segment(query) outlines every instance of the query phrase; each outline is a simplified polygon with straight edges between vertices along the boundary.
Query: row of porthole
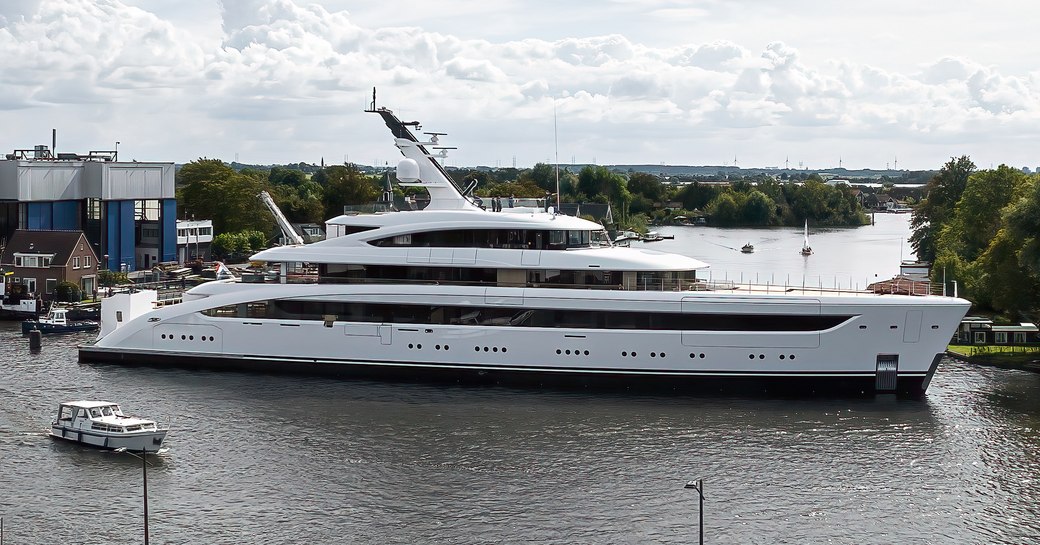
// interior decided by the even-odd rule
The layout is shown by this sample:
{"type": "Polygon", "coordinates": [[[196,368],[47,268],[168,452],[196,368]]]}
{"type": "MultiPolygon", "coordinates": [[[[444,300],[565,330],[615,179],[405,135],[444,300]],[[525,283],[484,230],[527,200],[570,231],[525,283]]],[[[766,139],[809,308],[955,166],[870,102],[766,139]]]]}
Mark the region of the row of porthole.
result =
{"type": "MultiPolygon", "coordinates": [[[[797,357],[793,354],[789,355],[780,354],[779,357],[780,360],[789,359],[793,360],[797,357]]],[[[760,359],[765,359],[765,354],[759,354],[758,357],[760,359]]],[[[755,354],[749,354],[749,359],[755,359],[755,354]]]]}
{"type": "MultiPolygon", "coordinates": [[[[200,336],[198,340],[205,341],[213,341],[216,339],[212,336],[200,336]]],[[[181,335],[180,338],[182,340],[187,340],[191,341],[195,340],[194,335],[181,335]]],[[[171,334],[162,334],[161,337],[162,339],[175,340],[175,335],[171,334]]]]}
{"type": "MultiPolygon", "coordinates": [[[[407,348],[412,349],[421,350],[423,346],[421,343],[417,344],[409,343],[407,348]]],[[[449,345],[442,345],[438,344],[434,346],[436,350],[449,350],[449,345]]]]}
{"type": "MultiPolygon", "coordinates": [[[[636,351],[630,352],[624,351],[620,354],[624,357],[628,357],[629,356],[634,357],[638,356],[636,351]]],[[[655,352],[651,352],[650,355],[651,358],[661,357],[662,358],[666,357],[666,354],[662,352],[660,353],[655,352]]]]}
{"type": "Polygon", "coordinates": [[[561,355],[561,354],[572,355],[582,355],[582,354],[586,356],[590,355],[590,351],[588,350],[581,351],[576,349],[572,351],[573,350],[567,349],[566,350],[560,349],[556,349],[556,354],[561,355]]]}
{"type": "Polygon", "coordinates": [[[507,347],[491,347],[485,346],[481,347],[479,346],[475,346],[474,349],[476,352],[480,352],[482,350],[485,352],[497,352],[501,351],[503,353],[507,352],[507,347]]]}

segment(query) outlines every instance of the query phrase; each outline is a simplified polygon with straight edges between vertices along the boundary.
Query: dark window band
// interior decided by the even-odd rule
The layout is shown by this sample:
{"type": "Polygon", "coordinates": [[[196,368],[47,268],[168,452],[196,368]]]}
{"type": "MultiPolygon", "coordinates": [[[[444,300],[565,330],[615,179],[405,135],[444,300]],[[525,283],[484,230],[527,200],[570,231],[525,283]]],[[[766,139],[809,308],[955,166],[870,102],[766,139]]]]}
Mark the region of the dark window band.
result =
{"type": "Polygon", "coordinates": [[[461,325],[632,330],[730,331],[764,332],[821,331],[838,325],[853,317],[848,315],[674,313],[570,310],[459,306],[284,300],[270,300],[233,305],[206,310],[203,314],[215,317],[386,323],[438,325],[461,325]]]}

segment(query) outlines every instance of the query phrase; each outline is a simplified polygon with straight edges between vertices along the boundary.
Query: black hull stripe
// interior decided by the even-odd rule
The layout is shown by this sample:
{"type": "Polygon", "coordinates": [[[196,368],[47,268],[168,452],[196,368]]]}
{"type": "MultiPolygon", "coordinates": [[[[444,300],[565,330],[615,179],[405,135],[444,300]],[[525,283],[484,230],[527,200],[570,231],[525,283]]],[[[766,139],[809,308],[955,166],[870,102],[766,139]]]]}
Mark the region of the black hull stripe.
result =
{"type": "MultiPolygon", "coordinates": [[[[634,370],[497,366],[466,364],[432,364],[408,362],[316,359],[192,354],[98,349],[93,346],[80,347],[79,362],[84,363],[135,365],[150,367],[175,367],[326,376],[406,382],[424,382],[488,384],[516,386],[619,389],[627,391],[683,392],[692,391],[710,391],[728,393],[791,393],[795,395],[834,395],[840,393],[873,395],[876,381],[875,373],[851,372],[803,372],[781,373],[710,371],[634,370]]],[[[900,373],[897,382],[897,394],[920,398],[927,384],[927,373],[900,373]]]]}
{"type": "MultiPolygon", "coordinates": [[[[782,377],[876,377],[875,373],[868,371],[795,371],[773,372],[768,371],[653,369],[553,366],[461,363],[457,362],[418,362],[394,360],[379,360],[340,358],[304,358],[288,356],[242,355],[222,355],[199,353],[113,350],[84,346],[79,349],[80,361],[84,363],[104,363],[113,360],[130,363],[145,363],[152,358],[205,361],[222,360],[229,362],[267,362],[277,364],[368,366],[385,366],[418,369],[431,369],[497,372],[520,372],[576,374],[602,374],[636,376],[751,376],[782,377]]],[[[900,377],[926,377],[927,371],[898,373],[900,377]]]]}

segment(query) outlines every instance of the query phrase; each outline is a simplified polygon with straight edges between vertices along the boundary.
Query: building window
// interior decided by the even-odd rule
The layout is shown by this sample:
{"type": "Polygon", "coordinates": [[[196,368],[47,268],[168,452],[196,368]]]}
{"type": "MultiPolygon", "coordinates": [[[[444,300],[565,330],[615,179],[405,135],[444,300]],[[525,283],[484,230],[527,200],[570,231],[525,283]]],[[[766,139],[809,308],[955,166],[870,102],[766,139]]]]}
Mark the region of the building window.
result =
{"type": "Polygon", "coordinates": [[[1026,336],[1025,332],[1015,332],[1014,335],[1014,343],[1017,344],[1025,344],[1026,340],[1026,336]]]}
{"type": "Polygon", "coordinates": [[[208,236],[212,235],[212,227],[203,227],[198,229],[199,235],[200,236],[208,236]]]}
{"type": "Polygon", "coordinates": [[[57,283],[57,279],[46,279],[45,284],[45,294],[53,294],[56,288],[57,283]]]}
{"type": "Polygon", "coordinates": [[[80,267],[80,256],[76,256],[72,258],[72,268],[75,269],[79,269],[80,267]]]}
{"type": "Polygon", "coordinates": [[[83,259],[83,267],[86,268],[90,268],[91,266],[91,257],[89,256],[83,256],[82,261],[83,259]]]}
{"type": "Polygon", "coordinates": [[[35,278],[26,277],[22,279],[22,283],[26,288],[27,293],[35,293],[37,288],[37,283],[35,278]]]}
{"type": "Polygon", "coordinates": [[[994,333],[995,337],[995,344],[1007,344],[1007,332],[999,331],[994,333]]]}
{"type": "Polygon", "coordinates": [[[20,256],[15,256],[15,266],[19,267],[24,266],[23,263],[23,258],[20,256]]]}
{"type": "Polygon", "coordinates": [[[41,263],[40,267],[41,266],[42,268],[46,268],[51,266],[51,258],[49,257],[42,257],[40,261],[41,263]]]}
{"type": "Polygon", "coordinates": [[[986,340],[986,333],[982,331],[977,331],[974,335],[974,340],[975,344],[985,344],[986,340]]]}

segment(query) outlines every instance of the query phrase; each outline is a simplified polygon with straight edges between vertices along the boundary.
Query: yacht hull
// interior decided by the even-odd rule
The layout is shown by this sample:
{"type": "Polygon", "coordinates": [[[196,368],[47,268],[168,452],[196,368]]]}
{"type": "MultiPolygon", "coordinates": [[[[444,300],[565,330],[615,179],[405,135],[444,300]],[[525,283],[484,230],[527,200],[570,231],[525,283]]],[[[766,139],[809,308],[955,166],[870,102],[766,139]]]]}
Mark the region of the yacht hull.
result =
{"type": "Polygon", "coordinates": [[[79,363],[158,367],[305,375],[412,383],[423,382],[470,385],[493,385],[526,388],[586,389],[659,393],[713,393],[743,395],[840,396],[871,396],[881,393],[893,393],[903,397],[923,397],[944,353],[935,354],[926,368],[898,373],[892,386],[879,390],[878,372],[874,371],[841,370],[847,365],[832,364],[831,370],[770,372],[766,370],[718,370],[598,367],[578,367],[534,365],[496,365],[450,361],[430,362],[320,358],[239,354],[234,355],[117,349],[84,345],[79,352],[79,363]]]}

